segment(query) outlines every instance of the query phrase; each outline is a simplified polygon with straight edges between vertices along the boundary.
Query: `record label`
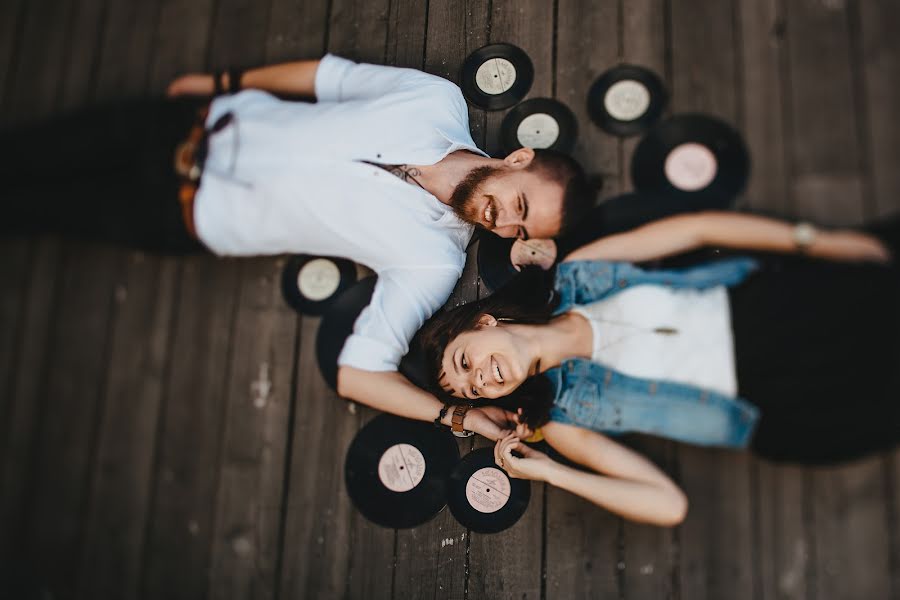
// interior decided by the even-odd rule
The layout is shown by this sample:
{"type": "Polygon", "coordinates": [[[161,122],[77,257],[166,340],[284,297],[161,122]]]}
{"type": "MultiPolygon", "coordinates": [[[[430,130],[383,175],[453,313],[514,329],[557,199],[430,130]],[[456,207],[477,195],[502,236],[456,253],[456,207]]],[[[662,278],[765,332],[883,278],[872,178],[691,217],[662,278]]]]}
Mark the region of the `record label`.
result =
{"type": "Polygon", "coordinates": [[[512,62],[503,58],[492,58],[481,64],[476,73],[475,78],[476,83],[479,89],[485,93],[491,95],[497,95],[509,91],[515,83],[516,79],[516,69],[512,62]]]}
{"type": "Polygon", "coordinates": [[[604,98],[604,106],[609,115],[620,121],[632,121],[639,118],[645,114],[651,105],[651,94],[645,85],[635,80],[628,79],[619,81],[610,86],[604,98]]]}
{"type": "Polygon", "coordinates": [[[557,122],[551,115],[544,113],[535,113],[525,117],[518,126],[517,131],[517,138],[522,146],[540,149],[548,148],[555,144],[559,136],[559,126],[557,122]]]}
{"type": "Polygon", "coordinates": [[[716,157],[711,150],[702,144],[690,142],[679,145],[672,149],[665,160],[664,169],[667,179],[678,189],[689,192],[701,190],[710,185],[715,178],[718,170],[716,157]]]}
{"type": "Polygon", "coordinates": [[[395,492],[407,492],[415,488],[424,478],[426,467],[426,462],[422,453],[414,446],[404,443],[400,443],[389,447],[381,457],[378,467],[378,476],[384,486],[395,492]]]}
{"type": "Polygon", "coordinates": [[[475,472],[469,479],[466,485],[466,496],[472,507],[482,513],[493,513],[504,507],[509,500],[511,488],[509,480],[505,474],[497,468],[485,467],[475,472]]]}
{"type": "Polygon", "coordinates": [[[516,270],[520,270],[525,266],[538,266],[545,271],[550,269],[556,261],[557,253],[557,246],[555,241],[551,239],[530,239],[528,240],[516,239],[510,251],[510,259],[511,263],[516,270]]]}
{"type": "Polygon", "coordinates": [[[317,258],[306,263],[300,270],[297,277],[297,284],[300,291],[306,298],[315,301],[321,301],[335,293],[339,287],[341,279],[339,270],[333,261],[323,258],[317,258]]]}

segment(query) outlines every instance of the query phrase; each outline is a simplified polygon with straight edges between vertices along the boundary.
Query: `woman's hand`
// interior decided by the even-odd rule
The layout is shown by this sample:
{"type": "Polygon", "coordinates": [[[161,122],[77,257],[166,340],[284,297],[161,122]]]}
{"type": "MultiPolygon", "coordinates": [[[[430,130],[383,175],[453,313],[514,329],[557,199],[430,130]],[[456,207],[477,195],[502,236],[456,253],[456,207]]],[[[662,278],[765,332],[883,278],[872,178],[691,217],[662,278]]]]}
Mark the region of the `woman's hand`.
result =
{"type": "Polygon", "coordinates": [[[470,408],[466,413],[463,424],[464,428],[475,432],[493,441],[500,439],[510,434],[515,423],[515,415],[511,412],[495,406],[481,406],[470,408]]]}
{"type": "Polygon", "coordinates": [[[167,89],[166,93],[168,97],[188,96],[212,96],[215,91],[213,76],[209,74],[194,73],[180,76],[171,82],[167,89]]]}
{"type": "Polygon", "coordinates": [[[873,235],[853,230],[835,230],[833,231],[820,231],[815,241],[810,248],[810,254],[834,260],[847,261],[863,261],[881,263],[889,263],[892,259],[891,252],[883,242],[873,235]]]}
{"type": "Polygon", "coordinates": [[[527,440],[534,436],[535,432],[527,424],[524,419],[523,413],[523,409],[519,408],[514,416],[516,425],[515,430],[515,435],[522,440],[527,440]]]}
{"type": "Polygon", "coordinates": [[[556,463],[549,456],[526,445],[515,435],[511,434],[498,441],[494,450],[496,464],[505,470],[510,477],[545,481],[556,463]],[[520,458],[513,455],[513,450],[523,456],[520,458]]]}

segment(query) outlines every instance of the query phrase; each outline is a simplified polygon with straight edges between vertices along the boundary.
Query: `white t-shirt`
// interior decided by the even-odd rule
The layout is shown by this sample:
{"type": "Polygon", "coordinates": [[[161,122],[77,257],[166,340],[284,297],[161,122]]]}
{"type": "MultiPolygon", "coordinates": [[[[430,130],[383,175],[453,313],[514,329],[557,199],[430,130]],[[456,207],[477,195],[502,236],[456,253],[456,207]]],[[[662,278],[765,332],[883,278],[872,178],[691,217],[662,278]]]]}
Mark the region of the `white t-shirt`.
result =
{"type": "Polygon", "coordinates": [[[424,190],[362,160],[386,164],[434,164],[450,153],[462,149],[482,154],[470,136],[466,103],[458,87],[449,81],[415,70],[355,63],[329,54],[320,61],[315,78],[316,103],[285,101],[263,91],[249,90],[214,100],[206,123],[209,127],[228,111],[235,117],[230,124],[210,137],[209,153],[195,201],[195,222],[198,236],[212,251],[222,255],[249,255],[297,253],[343,257],[365,264],[380,276],[370,305],[361,313],[339,359],[339,364],[375,371],[394,370],[408,349],[408,342],[427,318],[446,301],[461,273],[472,228],[454,215],[452,209],[424,190]]]}
{"type": "Polygon", "coordinates": [[[627,375],[649,379],[667,380],[695,386],[731,396],[738,395],[729,302],[726,287],[719,286],[704,290],[678,289],[655,285],[638,285],[623,290],[606,299],[571,309],[590,321],[593,333],[593,351],[592,360],[627,375]]]}

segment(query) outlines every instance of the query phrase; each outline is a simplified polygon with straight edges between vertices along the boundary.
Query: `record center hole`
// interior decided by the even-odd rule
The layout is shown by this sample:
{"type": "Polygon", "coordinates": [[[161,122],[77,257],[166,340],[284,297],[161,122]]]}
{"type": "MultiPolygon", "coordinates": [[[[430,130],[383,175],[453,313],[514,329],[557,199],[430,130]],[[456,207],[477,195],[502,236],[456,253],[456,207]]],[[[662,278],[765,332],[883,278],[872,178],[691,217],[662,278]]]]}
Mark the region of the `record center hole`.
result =
{"type": "Polygon", "coordinates": [[[399,468],[400,470],[404,470],[404,466],[400,466],[399,468]]]}
{"type": "Polygon", "coordinates": [[[490,490],[489,488],[488,488],[486,488],[486,492],[488,492],[489,494],[490,490]]]}

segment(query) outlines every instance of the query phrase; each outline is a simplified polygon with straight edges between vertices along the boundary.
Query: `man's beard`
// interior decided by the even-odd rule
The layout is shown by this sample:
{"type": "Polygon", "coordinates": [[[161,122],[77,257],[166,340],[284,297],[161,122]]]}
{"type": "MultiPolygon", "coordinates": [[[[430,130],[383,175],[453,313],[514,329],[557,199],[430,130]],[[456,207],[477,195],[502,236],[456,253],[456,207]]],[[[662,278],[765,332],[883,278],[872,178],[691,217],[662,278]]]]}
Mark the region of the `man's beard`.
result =
{"type": "Polygon", "coordinates": [[[482,207],[475,199],[475,195],[481,185],[490,178],[500,173],[501,169],[489,166],[481,166],[471,170],[455,188],[450,198],[450,205],[458,217],[467,222],[474,224],[484,224],[484,217],[482,207]]]}

